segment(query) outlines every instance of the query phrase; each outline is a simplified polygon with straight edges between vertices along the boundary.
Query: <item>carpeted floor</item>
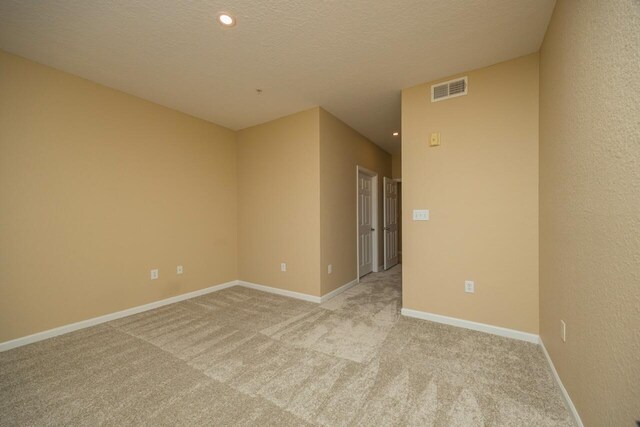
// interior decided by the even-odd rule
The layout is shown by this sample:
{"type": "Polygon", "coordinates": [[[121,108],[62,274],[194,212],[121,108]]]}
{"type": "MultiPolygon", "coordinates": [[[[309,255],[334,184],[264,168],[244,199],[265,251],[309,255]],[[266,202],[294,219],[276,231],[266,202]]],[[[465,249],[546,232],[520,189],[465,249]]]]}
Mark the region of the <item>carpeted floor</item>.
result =
{"type": "Polygon", "coordinates": [[[321,306],[240,287],[235,287],[13,350],[0,353],[0,425],[228,425],[291,426],[315,425],[338,426],[354,425],[475,426],[573,426],[540,348],[532,344],[400,316],[400,266],[387,272],[370,274],[359,284],[321,306]]]}

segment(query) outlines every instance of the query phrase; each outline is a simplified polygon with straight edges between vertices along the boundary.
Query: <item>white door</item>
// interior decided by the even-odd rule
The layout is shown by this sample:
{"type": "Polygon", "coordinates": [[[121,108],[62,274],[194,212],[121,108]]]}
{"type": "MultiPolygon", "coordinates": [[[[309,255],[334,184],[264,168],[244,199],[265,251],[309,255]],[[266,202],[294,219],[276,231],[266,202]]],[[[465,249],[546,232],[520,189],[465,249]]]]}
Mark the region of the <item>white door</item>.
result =
{"type": "Polygon", "coordinates": [[[398,206],[397,181],[385,177],[383,178],[384,186],[384,270],[388,269],[398,264],[398,206]]]}
{"type": "Polygon", "coordinates": [[[372,224],[372,177],[359,172],[358,177],[358,238],[359,270],[359,278],[373,271],[373,263],[372,254],[373,250],[372,233],[374,230],[372,224]]]}

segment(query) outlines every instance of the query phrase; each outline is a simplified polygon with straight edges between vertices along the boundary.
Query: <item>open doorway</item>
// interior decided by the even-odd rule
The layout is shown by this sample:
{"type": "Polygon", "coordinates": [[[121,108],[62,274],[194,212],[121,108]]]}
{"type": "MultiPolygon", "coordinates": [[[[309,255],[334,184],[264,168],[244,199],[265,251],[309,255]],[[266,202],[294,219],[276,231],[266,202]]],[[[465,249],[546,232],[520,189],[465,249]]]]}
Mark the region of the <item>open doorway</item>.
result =
{"type": "Polygon", "coordinates": [[[403,222],[402,220],[403,216],[402,211],[402,188],[403,188],[401,179],[395,179],[398,183],[398,263],[402,265],[402,226],[403,222]]]}
{"type": "Polygon", "coordinates": [[[400,203],[401,185],[400,180],[383,177],[383,214],[384,250],[384,270],[387,270],[401,262],[401,222],[400,203]]]}
{"type": "Polygon", "coordinates": [[[357,261],[357,273],[358,280],[362,277],[372,272],[378,272],[378,232],[377,228],[378,220],[378,177],[377,173],[357,165],[357,261]]]}

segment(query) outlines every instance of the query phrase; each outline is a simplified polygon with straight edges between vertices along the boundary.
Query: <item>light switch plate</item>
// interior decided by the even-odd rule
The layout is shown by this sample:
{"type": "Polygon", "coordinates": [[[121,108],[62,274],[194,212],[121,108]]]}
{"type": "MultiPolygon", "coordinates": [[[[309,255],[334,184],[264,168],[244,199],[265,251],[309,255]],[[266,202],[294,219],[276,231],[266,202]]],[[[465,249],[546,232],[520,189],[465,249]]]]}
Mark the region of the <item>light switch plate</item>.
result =
{"type": "Polygon", "coordinates": [[[159,275],[159,270],[157,269],[152,269],[150,273],[150,278],[151,280],[155,280],[158,279],[159,275]]]}
{"type": "Polygon", "coordinates": [[[430,215],[429,210],[413,210],[413,220],[416,221],[426,221],[430,219],[430,215]]]}

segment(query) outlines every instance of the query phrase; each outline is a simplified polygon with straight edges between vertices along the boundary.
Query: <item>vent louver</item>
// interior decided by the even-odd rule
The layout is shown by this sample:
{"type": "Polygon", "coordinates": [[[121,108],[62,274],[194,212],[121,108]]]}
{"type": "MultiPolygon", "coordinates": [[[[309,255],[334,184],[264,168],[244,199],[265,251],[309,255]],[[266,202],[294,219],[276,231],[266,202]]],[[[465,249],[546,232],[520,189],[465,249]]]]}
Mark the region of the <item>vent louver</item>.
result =
{"type": "Polygon", "coordinates": [[[461,78],[456,79],[435,85],[431,85],[431,101],[434,102],[443,100],[459,96],[466,95],[468,89],[467,78],[466,76],[461,78]]]}

